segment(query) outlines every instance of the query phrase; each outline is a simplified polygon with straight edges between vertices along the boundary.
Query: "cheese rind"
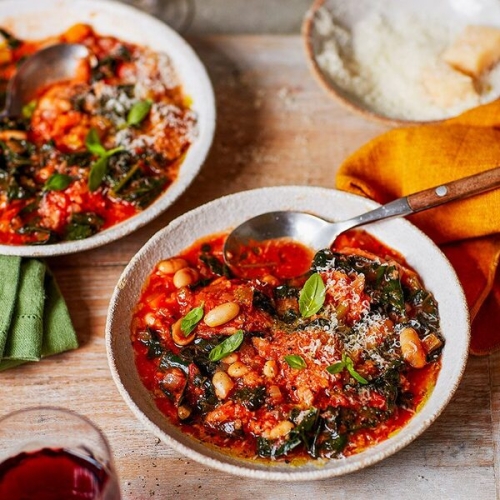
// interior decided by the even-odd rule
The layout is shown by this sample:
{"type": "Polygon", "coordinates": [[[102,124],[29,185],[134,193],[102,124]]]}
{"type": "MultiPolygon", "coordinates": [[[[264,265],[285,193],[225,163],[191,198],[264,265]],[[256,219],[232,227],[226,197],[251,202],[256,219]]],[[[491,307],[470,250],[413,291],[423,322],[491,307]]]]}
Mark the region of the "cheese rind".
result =
{"type": "Polygon", "coordinates": [[[459,71],[476,78],[500,60],[500,29],[488,26],[473,25],[469,25],[443,53],[442,58],[445,62],[459,71]]]}
{"type": "Polygon", "coordinates": [[[475,105],[479,104],[479,96],[475,88],[474,81],[471,77],[456,70],[442,62],[426,67],[422,73],[422,85],[432,102],[444,109],[452,107],[458,103],[465,102],[475,105]]]}

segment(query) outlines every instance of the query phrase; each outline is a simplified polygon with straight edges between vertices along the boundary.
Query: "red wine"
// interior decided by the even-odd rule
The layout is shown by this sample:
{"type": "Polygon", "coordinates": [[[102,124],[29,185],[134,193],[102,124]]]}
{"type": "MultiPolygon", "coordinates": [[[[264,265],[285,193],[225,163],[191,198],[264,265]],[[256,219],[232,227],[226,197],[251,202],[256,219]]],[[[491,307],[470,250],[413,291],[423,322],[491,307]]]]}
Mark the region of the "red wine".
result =
{"type": "Polygon", "coordinates": [[[24,452],[7,460],[0,464],[0,500],[91,500],[98,498],[109,478],[107,473],[103,466],[93,459],[76,454],[64,449],[55,449],[46,448],[33,452],[24,452]]]}

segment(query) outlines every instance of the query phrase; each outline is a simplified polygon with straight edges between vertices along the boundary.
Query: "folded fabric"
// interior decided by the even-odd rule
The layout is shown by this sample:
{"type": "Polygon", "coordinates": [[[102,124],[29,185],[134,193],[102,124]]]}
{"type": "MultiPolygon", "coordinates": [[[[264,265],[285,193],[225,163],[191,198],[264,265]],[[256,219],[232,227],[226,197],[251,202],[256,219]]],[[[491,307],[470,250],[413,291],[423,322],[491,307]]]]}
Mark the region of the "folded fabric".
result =
{"type": "Polygon", "coordinates": [[[42,261],[34,259],[21,259],[17,257],[0,256],[0,291],[1,307],[11,312],[0,322],[0,371],[16,366],[27,361],[37,361],[44,357],[78,347],[77,337],[67,307],[53,276],[42,261]]]}
{"type": "Polygon", "coordinates": [[[0,301],[2,312],[0,316],[0,357],[2,356],[5,346],[14,310],[17,291],[20,275],[21,257],[12,257],[0,255],[0,301]]]}
{"type": "Polygon", "coordinates": [[[37,260],[26,260],[21,263],[20,278],[14,311],[2,359],[15,359],[29,361],[36,361],[40,360],[43,331],[43,321],[45,297],[44,285],[45,267],[43,263],[37,260]]]}
{"type": "MultiPolygon", "coordinates": [[[[385,203],[402,196],[492,168],[500,166],[500,100],[467,112],[455,118],[437,123],[394,129],[374,139],[347,158],[339,168],[336,181],[337,188],[372,198],[380,203],[385,203]]],[[[463,286],[470,309],[472,324],[471,354],[486,354],[500,347],[500,275],[497,271],[500,258],[500,188],[463,200],[457,201],[413,215],[409,219],[432,238],[439,245],[452,263],[463,286]]]]}

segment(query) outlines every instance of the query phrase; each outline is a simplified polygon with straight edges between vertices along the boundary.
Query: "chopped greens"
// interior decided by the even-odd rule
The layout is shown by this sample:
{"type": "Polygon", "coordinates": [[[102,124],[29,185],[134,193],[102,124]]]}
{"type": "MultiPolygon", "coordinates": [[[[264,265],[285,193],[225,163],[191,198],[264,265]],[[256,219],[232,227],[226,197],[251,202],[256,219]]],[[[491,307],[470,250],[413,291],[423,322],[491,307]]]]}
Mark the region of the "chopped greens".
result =
{"type": "Polygon", "coordinates": [[[66,230],[65,238],[70,241],[78,240],[87,238],[97,233],[103,224],[103,219],[94,213],[77,213],[73,214],[67,227],[66,230]]]}

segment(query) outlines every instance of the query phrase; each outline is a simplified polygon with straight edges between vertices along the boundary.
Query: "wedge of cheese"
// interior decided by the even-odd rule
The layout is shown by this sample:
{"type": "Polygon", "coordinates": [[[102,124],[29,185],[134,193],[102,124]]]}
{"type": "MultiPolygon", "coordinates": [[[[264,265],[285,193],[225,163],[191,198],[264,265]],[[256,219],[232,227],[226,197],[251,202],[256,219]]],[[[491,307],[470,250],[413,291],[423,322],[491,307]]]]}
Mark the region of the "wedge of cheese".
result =
{"type": "Polygon", "coordinates": [[[441,57],[444,61],[459,71],[476,78],[480,76],[483,72],[489,69],[500,60],[500,29],[488,26],[468,25],[465,29],[445,51],[441,57]]]}
{"type": "Polygon", "coordinates": [[[469,103],[473,106],[479,104],[479,96],[475,88],[474,81],[471,77],[454,69],[442,61],[439,61],[423,69],[421,81],[424,89],[428,96],[430,101],[441,108],[448,109],[459,103],[469,103]]]}

